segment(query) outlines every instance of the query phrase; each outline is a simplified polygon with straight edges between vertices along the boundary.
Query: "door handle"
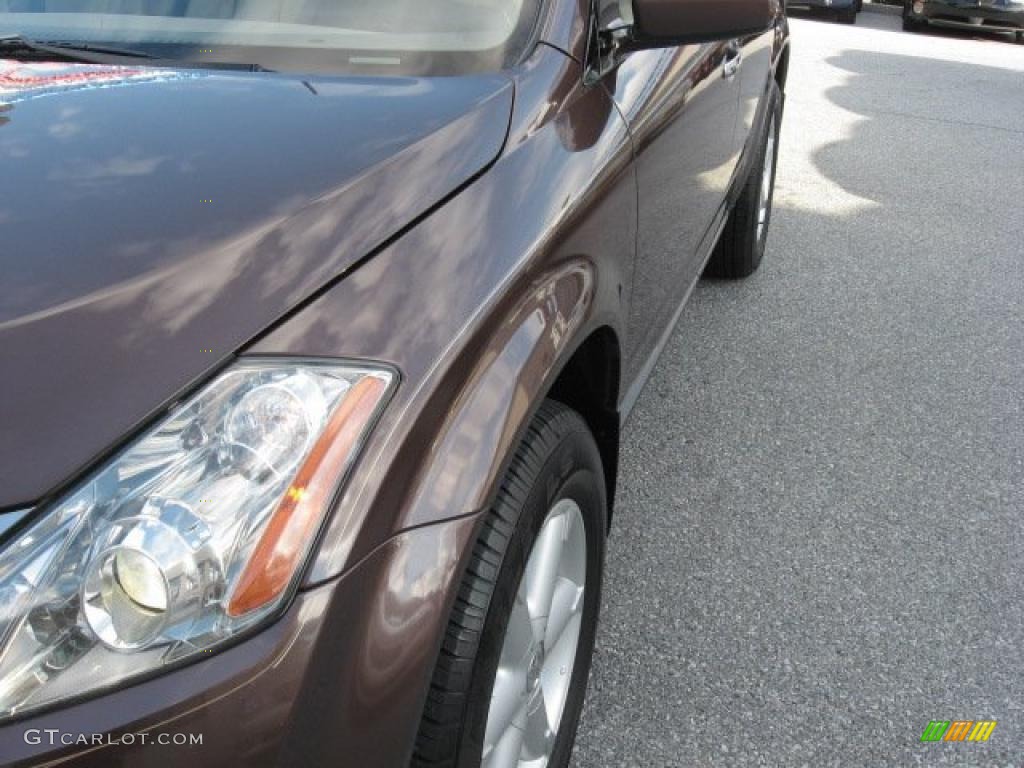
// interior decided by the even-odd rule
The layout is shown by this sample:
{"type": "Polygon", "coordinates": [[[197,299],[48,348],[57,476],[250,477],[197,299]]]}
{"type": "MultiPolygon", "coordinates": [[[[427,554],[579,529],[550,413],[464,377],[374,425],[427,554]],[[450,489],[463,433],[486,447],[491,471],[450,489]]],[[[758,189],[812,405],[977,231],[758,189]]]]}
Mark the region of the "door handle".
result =
{"type": "Polygon", "coordinates": [[[728,44],[722,66],[723,76],[726,79],[732,79],[738,72],[742,63],[742,49],[738,41],[734,41],[728,44]]]}

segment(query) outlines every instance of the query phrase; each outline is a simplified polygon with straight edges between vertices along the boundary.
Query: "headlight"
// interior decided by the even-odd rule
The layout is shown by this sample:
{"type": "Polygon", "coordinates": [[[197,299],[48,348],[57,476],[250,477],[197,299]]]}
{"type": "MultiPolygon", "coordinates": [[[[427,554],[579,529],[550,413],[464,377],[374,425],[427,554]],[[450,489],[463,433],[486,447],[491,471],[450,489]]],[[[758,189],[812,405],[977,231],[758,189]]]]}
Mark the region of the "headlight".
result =
{"type": "Polygon", "coordinates": [[[250,628],[282,607],[333,495],[395,378],[389,371],[350,365],[275,360],[247,361],[229,369],[132,444],[10,542],[0,554],[0,718],[124,680],[208,650],[250,628]]]}

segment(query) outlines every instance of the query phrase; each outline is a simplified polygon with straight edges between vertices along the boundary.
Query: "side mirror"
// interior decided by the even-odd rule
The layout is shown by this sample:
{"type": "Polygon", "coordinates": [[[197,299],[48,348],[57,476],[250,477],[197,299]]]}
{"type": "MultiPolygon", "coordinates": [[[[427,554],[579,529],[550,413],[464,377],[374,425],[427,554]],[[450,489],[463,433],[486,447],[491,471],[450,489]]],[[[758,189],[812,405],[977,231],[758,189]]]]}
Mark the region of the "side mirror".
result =
{"type": "Polygon", "coordinates": [[[632,0],[634,23],[629,38],[622,43],[630,50],[665,47],[729,39],[762,32],[771,27],[779,13],[779,0],[632,0]]]}

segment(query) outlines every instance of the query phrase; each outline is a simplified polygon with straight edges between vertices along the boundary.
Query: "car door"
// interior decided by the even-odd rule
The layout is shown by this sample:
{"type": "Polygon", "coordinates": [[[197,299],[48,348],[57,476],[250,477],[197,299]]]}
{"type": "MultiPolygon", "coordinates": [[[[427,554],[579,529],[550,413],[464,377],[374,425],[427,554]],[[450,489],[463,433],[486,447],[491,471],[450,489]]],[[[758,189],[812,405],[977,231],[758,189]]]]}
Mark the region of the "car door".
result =
{"type": "Polygon", "coordinates": [[[741,50],[736,42],[730,41],[639,51],[627,54],[607,82],[630,128],[634,143],[638,190],[638,235],[631,310],[628,325],[630,357],[626,360],[628,382],[634,380],[651,356],[702,267],[700,245],[723,203],[739,154],[735,134],[739,107],[741,50]]]}

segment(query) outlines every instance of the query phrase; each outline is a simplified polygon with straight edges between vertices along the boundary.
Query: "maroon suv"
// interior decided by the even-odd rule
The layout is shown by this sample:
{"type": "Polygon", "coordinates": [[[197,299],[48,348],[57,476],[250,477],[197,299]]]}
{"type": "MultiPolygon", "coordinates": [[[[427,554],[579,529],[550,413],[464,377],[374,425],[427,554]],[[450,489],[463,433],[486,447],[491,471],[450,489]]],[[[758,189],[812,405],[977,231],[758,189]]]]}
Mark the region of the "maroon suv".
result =
{"type": "Polygon", "coordinates": [[[788,27],[777,0],[9,0],[0,16],[0,756],[3,765],[560,767],[568,764],[590,666],[617,466],[619,432],[698,277],[750,275],[762,260],[769,221],[788,56],[788,27]]]}

